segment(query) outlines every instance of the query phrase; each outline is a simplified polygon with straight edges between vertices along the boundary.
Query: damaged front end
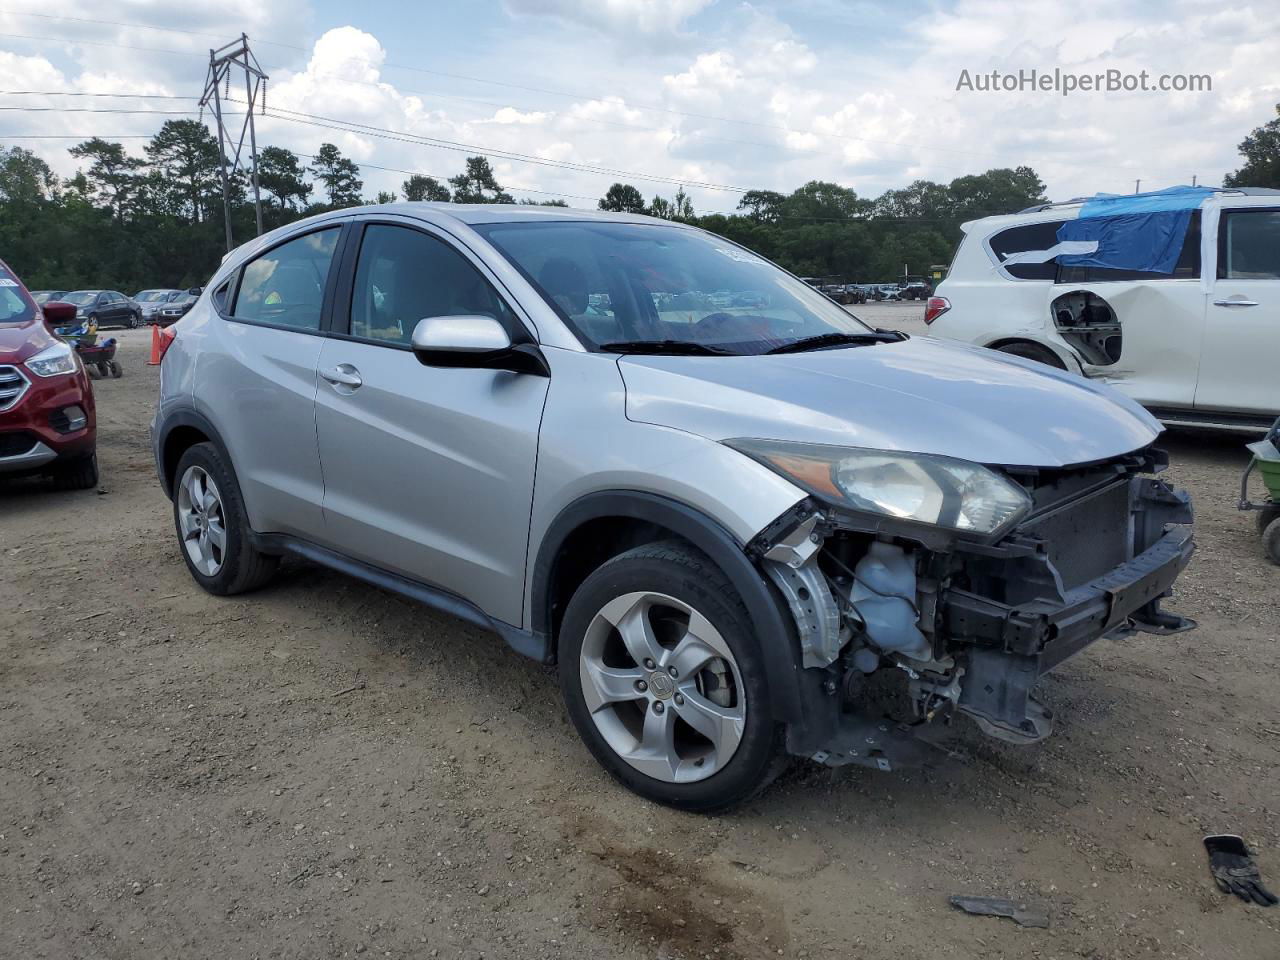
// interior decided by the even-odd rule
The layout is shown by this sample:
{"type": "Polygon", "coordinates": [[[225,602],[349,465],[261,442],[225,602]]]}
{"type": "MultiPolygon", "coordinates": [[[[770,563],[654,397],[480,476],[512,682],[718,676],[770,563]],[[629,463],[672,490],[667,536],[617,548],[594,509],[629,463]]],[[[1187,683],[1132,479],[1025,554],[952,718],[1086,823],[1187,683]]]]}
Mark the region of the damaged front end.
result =
{"type": "Polygon", "coordinates": [[[754,539],[748,549],[787,602],[798,629],[803,679],[814,701],[804,723],[793,725],[787,743],[792,752],[831,765],[852,763],[890,769],[920,760],[955,714],[968,715],[985,734],[1013,743],[1038,742],[1051,732],[1051,714],[1031,694],[1038,678],[1101,637],[1121,638],[1134,632],[1173,633],[1195,625],[1159,609],[1194,550],[1189,499],[1153,476],[1168,464],[1163,452],[1149,449],[1082,468],[1003,470],[999,474],[1025,492],[1026,503],[1005,527],[987,535],[925,524],[834,504],[820,495],[803,501],[754,539]],[[869,678],[888,668],[905,678],[905,703],[890,711],[863,695],[869,678]]]}

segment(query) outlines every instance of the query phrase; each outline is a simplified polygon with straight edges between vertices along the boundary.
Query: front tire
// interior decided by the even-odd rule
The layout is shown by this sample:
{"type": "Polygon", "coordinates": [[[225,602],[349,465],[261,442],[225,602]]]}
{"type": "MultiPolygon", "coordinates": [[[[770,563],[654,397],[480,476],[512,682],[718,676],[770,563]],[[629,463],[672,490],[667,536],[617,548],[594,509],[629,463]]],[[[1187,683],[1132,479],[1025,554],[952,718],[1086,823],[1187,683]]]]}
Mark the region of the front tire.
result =
{"type": "Polygon", "coordinates": [[[786,766],[780,727],[773,715],[763,658],[746,608],[733,586],[706,556],[676,540],[639,546],[605,563],[582,583],[568,605],[560,631],[559,676],[570,719],[594,756],[618,782],[650,800],[689,811],[709,812],[740,804],[767,786],[786,766]]]}
{"type": "Polygon", "coordinates": [[[126,325],[128,329],[136,329],[139,325],[139,315],[136,313],[130,313],[126,325]]]}
{"type": "Polygon", "coordinates": [[[65,491],[89,489],[97,486],[99,479],[99,472],[96,453],[56,467],[52,475],[52,483],[56,490],[65,491]]]}
{"type": "Polygon", "coordinates": [[[182,555],[193,578],[207,591],[216,595],[234,595],[261,587],[272,578],[279,564],[279,557],[262,553],[253,546],[247,516],[233,471],[213,443],[204,442],[192,446],[181,456],[176,470],[173,503],[174,522],[182,555]]]}
{"type": "Polygon", "coordinates": [[[1262,533],[1263,546],[1267,557],[1273,564],[1280,565],[1280,515],[1269,523],[1262,533]]]}

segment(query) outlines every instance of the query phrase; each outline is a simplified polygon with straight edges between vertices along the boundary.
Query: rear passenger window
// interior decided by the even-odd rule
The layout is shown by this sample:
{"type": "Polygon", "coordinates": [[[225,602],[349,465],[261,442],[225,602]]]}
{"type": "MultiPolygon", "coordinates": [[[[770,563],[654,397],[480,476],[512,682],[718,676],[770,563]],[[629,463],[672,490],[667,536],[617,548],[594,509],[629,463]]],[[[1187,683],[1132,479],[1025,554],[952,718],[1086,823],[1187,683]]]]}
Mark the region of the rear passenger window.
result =
{"type": "Polygon", "coordinates": [[[374,223],[365,228],[352,294],[350,334],[358,338],[408,345],[417,322],[427,317],[462,315],[486,315],[499,320],[511,332],[517,321],[486,279],[464,257],[445,242],[414,229],[374,223]]]}
{"type": "Polygon", "coordinates": [[[277,246],[245,265],[232,316],[238,319],[309,330],[319,330],[324,291],[340,228],[336,227],[314,232],[277,246]]]}
{"type": "MultiPolygon", "coordinates": [[[[226,280],[215,289],[211,297],[215,309],[220,312],[225,312],[234,276],[226,280]]],[[[176,293],[165,297],[166,301],[172,301],[178,298],[176,293]]]]}
{"type": "Polygon", "coordinates": [[[1091,266],[1059,266],[1057,272],[1057,284],[1068,284],[1146,280],[1189,279],[1199,279],[1201,270],[1201,252],[1200,211],[1193,211],[1188,226],[1180,256],[1172,274],[1145,271],[1113,269],[1091,266]]]}
{"type": "Polygon", "coordinates": [[[1219,279],[1280,279],[1280,211],[1224,212],[1220,229],[1219,279]]]}
{"type": "MultiPolygon", "coordinates": [[[[988,240],[988,245],[1001,263],[1009,255],[1026,251],[1047,250],[1058,244],[1056,233],[1063,221],[1051,221],[1011,227],[994,235],[988,240]]],[[[1021,280],[1055,280],[1057,264],[1051,260],[1045,263],[1020,263],[1002,267],[1008,275],[1021,280]]]]}

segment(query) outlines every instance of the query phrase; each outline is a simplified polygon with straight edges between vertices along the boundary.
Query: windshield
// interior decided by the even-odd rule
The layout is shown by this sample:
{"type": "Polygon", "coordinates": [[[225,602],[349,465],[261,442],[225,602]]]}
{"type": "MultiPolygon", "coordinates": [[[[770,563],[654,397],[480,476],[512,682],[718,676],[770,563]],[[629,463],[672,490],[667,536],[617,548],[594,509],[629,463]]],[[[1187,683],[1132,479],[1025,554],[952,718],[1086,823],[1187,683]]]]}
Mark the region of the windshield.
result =
{"type": "Polygon", "coordinates": [[[61,291],[33,291],[31,295],[38,305],[43,305],[48,302],[60,299],[61,295],[61,291]]]}
{"type": "Polygon", "coordinates": [[[61,300],[79,306],[89,305],[95,301],[100,291],[77,291],[66,294],[61,300]]]}
{"type": "Polygon", "coordinates": [[[485,224],[475,226],[536,288],[588,348],[609,350],[611,344],[646,345],[696,344],[714,353],[760,354],[797,341],[832,335],[865,335],[871,330],[848,312],[797,279],[742,248],[713,235],[674,226],[623,223],[558,221],[554,222],[485,224]]]}
{"type": "Polygon", "coordinates": [[[140,302],[162,302],[173,299],[176,291],[166,290],[144,290],[135,295],[133,299],[140,302]]]}
{"type": "Polygon", "coordinates": [[[24,293],[17,280],[0,267],[0,324],[26,323],[35,316],[35,304],[24,293]]]}

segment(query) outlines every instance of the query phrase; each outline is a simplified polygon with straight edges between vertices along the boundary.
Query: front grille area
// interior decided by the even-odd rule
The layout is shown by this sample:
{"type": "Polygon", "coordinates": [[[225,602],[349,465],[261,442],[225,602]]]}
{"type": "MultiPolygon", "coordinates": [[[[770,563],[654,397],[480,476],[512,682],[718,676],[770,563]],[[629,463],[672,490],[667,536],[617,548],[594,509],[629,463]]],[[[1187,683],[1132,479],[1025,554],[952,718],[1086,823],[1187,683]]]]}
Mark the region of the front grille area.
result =
{"type": "Polygon", "coordinates": [[[0,432],[0,458],[18,456],[29,452],[39,440],[33,433],[25,431],[0,432]]]}
{"type": "Polygon", "coordinates": [[[1033,517],[1018,528],[1018,532],[1043,539],[1051,563],[1062,578],[1063,586],[1068,590],[1095,579],[1131,558],[1133,538],[1130,521],[1130,478],[1121,478],[1110,485],[1033,517]]]}
{"type": "Polygon", "coordinates": [[[0,365],[0,411],[7,410],[16,404],[28,387],[28,382],[24,375],[15,367],[11,365],[0,365]]]}

